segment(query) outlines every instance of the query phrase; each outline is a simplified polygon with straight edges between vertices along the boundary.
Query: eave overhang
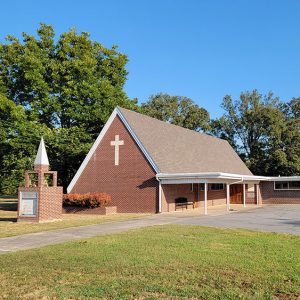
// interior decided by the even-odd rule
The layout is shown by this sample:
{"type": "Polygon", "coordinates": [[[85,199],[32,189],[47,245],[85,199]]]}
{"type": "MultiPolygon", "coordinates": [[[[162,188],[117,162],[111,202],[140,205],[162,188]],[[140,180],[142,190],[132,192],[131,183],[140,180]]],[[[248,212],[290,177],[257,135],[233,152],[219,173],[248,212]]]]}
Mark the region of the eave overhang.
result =
{"type": "Polygon", "coordinates": [[[230,183],[234,181],[239,182],[256,182],[269,180],[269,177],[262,176],[248,175],[237,174],[218,172],[208,172],[204,173],[158,173],[156,176],[157,180],[167,183],[176,183],[189,182],[193,183],[200,182],[198,183],[213,182],[215,179],[218,183],[222,181],[230,183]]]}

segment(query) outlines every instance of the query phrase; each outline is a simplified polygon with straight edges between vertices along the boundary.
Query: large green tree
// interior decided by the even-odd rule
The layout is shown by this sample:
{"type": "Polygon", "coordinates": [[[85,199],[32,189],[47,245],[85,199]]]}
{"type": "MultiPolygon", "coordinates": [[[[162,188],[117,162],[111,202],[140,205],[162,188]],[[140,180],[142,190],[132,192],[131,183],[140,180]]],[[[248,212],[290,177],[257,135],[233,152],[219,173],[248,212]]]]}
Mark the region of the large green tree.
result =
{"type": "Polygon", "coordinates": [[[284,114],[285,120],[285,125],[282,130],[280,138],[274,142],[269,144],[277,146],[272,149],[275,155],[271,157],[275,159],[269,169],[276,168],[277,174],[286,175],[300,175],[300,98],[293,98],[292,100],[282,105],[282,110],[284,114]]]}
{"type": "MultiPolygon", "coordinates": [[[[48,129],[45,138],[52,167],[59,170],[61,183],[66,187],[92,143],[102,128],[113,109],[118,105],[132,109],[136,109],[136,101],[129,100],[123,89],[127,77],[126,64],[128,60],[125,55],[117,51],[117,47],[107,48],[97,42],[91,40],[87,32],[77,33],[75,28],[56,37],[52,26],[41,24],[35,36],[23,32],[22,40],[8,35],[6,43],[0,44],[0,92],[16,105],[17,110],[23,109],[22,113],[28,127],[31,121],[37,127],[41,126],[42,130],[48,129]]],[[[32,139],[27,138],[27,142],[33,144],[35,150],[39,141],[31,135],[32,139]]],[[[14,169],[22,170],[26,167],[18,163],[18,156],[16,156],[14,169]]],[[[5,114],[1,114],[1,125],[6,126],[5,114]]],[[[14,143],[15,153],[19,154],[22,150],[17,151],[18,145],[14,143]]],[[[4,158],[3,153],[0,160],[3,165],[4,158]]],[[[0,181],[4,181],[4,176],[0,174],[0,181]]]]}
{"type": "Polygon", "coordinates": [[[219,137],[227,139],[238,152],[254,174],[265,175],[296,175],[300,174],[300,166],[299,161],[300,157],[299,146],[300,142],[299,137],[299,115],[297,115],[299,110],[299,99],[295,99],[287,104],[283,103],[271,93],[264,96],[255,91],[249,92],[243,92],[238,100],[233,101],[231,96],[225,96],[222,103],[225,114],[219,119],[212,121],[212,133],[219,137]]]}
{"type": "Polygon", "coordinates": [[[141,111],[145,114],[160,120],[186,128],[197,131],[207,131],[210,127],[210,121],[209,114],[204,108],[200,107],[189,98],[182,96],[173,96],[166,94],[160,93],[150,97],[147,102],[143,103],[141,106],[141,111]]]}
{"type": "Polygon", "coordinates": [[[0,93],[0,190],[2,193],[11,194],[16,192],[16,187],[23,181],[24,175],[24,170],[32,167],[35,151],[36,153],[36,146],[40,138],[40,136],[49,134],[47,127],[35,121],[28,120],[24,109],[21,105],[17,105],[0,93]]]}

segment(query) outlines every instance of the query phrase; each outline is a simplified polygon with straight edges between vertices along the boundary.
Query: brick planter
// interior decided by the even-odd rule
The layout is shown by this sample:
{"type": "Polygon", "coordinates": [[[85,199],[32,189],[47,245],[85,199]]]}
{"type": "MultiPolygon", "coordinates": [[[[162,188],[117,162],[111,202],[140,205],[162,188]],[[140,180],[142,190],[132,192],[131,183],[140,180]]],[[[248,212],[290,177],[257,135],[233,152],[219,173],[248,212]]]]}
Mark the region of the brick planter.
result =
{"type": "Polygon", "coordinates": [[[117,212],[117,207],[115,206],[102,207],[90,208],[79,207],[75,207],[69,206],[71,207],[63,207],[62,212],[62,213],[69,214],[90,214],[105,215],[109,215],[116,214],[117,212]]]}

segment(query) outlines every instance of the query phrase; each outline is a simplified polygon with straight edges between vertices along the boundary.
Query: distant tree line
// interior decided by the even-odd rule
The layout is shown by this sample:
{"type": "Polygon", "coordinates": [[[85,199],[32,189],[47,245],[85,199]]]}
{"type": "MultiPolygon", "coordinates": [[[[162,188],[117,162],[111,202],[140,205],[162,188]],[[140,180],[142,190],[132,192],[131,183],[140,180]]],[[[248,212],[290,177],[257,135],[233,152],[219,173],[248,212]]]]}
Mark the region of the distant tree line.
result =
{"type": "Polygon", "coordinates": [[[117,105],[143,113],[158,119],[196,131],[213,135],[228,140],[253,173],[261,175],[300,175],[300,98],[295,98],[286,103],[270,94],[264,96],[255,91],[241,93],[240,98],[234,101],[230,96],[225,96],[222,103],[224,114],[221,118],[212,120],[206,110],[187,97],[170,95],[160,93],[152,96],[139,106],[136,99],[129,99],[124,91],[124,85],[128,75],[126,70],[127,56],[117,51],[117,47],[107,48],[97,42],[91,40],[88,33],[78,33],[73,28],[56,39],[53,26],[42,24],[37,31],[37,37],[23,33],[22,40],[8,35],[6,43],[0,44],[0,193],[13,194],[23,179],[24,171],[32,168],[40,137],[44,136],[52,169],[58,170],[60,183],[66,188],[112,111],[117,105]]]}
{"type": "Polygon", "coordinates": [[[256,89],[250,92],[242,92],[238,100],[233,100],[228,94],[224,97],[221,105],[224,111],[223,116],[215,120],[210,119],[209,114],[205,109],[201,108],[190,99],[183,97],[175,97],[164,94],[157,94],[141,105],[142,112],[158,119],[190,129],[206,133],[227,140],[240,156],[254,174],[275,176],[280,175],[300,175],[300,98],[294,98],[286,103],[281,101],[270,93],[267,95],[260,95],[256,89]]]}

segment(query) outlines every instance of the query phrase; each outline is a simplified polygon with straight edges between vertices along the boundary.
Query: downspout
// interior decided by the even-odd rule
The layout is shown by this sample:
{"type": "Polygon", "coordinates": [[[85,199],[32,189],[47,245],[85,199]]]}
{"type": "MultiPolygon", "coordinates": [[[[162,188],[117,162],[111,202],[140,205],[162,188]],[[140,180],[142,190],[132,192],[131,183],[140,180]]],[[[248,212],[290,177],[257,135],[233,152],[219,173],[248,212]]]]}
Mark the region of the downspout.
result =
{"type": "Polygon", "coordinates": [[[158,209],[158,213],[161,213],[162,211],[162,192],[161,181],[159,181],[159,196],[158,209]]]}
{"type": "Polygon", "coordinates": [[[156,174],[156,178],[159,183],[159,186],[158,195],[159,193],[158,197],[159,195],[158,200],[158,213],[161,213],[162,211],[162,192],[161,181],[157,176],[156,174]]]}

